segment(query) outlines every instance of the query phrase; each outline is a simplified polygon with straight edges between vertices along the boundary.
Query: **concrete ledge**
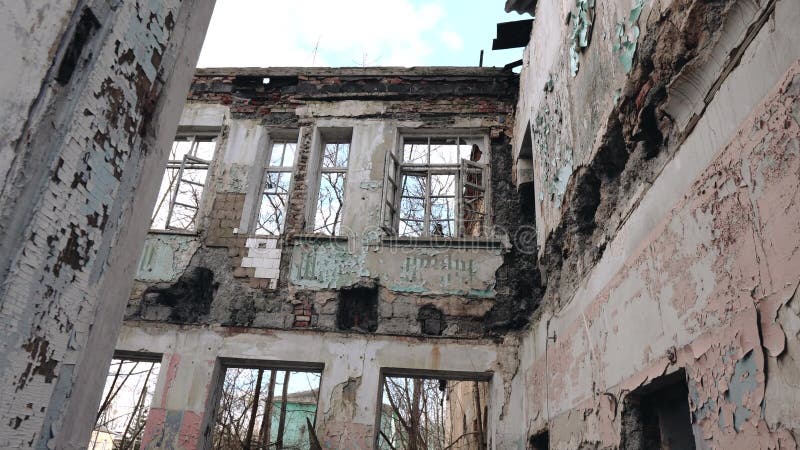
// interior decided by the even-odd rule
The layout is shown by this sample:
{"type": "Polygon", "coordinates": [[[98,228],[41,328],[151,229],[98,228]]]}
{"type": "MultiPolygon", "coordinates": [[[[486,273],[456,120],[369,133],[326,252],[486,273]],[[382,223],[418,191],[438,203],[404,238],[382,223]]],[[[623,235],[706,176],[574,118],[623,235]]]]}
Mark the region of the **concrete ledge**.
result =
{"type": "Polygon", "coordinates": [[[199,237],[200,231],[174,230],[166,230],[150,229],[147,234],[160,235],[171,235],[192,236],[199,237]]]}
{"type": "Polygon", "coordinates": [[[318,234],[297,234],[292,237],[290,242],[301,241],[305,242],[310,241],[328,241],[347,242],[350,238],[347,236],[334,236],[318,234]]]}
{"type": "Polygon", "coordinates": [[[457,248],[504,249],[505,247],[502,240],[495,238],[459,238],[425,237],[386,237],[382,239],[382,245],[390,247],[403,247],[407,246],[414,247],[436,247],[457,248]]]}

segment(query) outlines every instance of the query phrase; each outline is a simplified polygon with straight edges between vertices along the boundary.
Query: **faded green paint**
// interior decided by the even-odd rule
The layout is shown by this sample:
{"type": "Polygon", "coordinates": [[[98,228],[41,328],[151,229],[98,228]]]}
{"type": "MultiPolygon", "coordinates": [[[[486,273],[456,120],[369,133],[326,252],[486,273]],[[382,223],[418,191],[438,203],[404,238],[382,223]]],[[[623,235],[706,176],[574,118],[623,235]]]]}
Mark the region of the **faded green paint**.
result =
{"type": "MultiPolygon", "coordinates": [[[[476,259],[463,254],[454,254],[452,250],[432,249],[426,249],[405,257],[400,267],[399,276],[395,273],[383,270],[381,276],[382,282],[395,292],[423,294],[444,294],[487,298],[491,298],[495,296],[493,275],[496,268],[486,257],[476,259]]],[[[495,251],[495,263],[499,266],[502,262],[501,252],[495,251]]]]}
{"type": "MultiPolygon", "coordinates": [[[[555,201],[556,207],[560,207],[564,194],[565,194],[568,181],[573,171],[572,161],[570,156],[570,158],[566,160],[564,165],[559,168],[551,184],[551,193],[555,193],[555,201]]],[[[568,154],[571,156],[571,150],[568,154]]]]}
{"type": "Polygon", "coordinates": [[[467,294],[467,295],[471,297],[486,298],[494,298],[496,293],[493,289],[480,290],[476,289],[470,289],[467,294]]]}
{"type": "Polygon", "coordinates": [[[185,270],[194,254],[201,245],[196,235],[151,233],[147,236],[135,279],[142,281],[155,282],[176,280],[185,270]]]}
{"type": "Polygon", "coordinates": [[[570,46],[569,50],[570,58],[570,71],[573,78],[577,75],[579,68],[579,55],[590,43],[593,26],[595,7],[595,0],[577,0],[576,3],[577,10],[570,14],[572,21],[572,31],[570,37],[570,46]]]}
{"type": "Polygon", "coordinates": [[[344,241],[300,240],[294,245],[290,270],[291,284],[311,289],[336,289],[353,285],[366,277],[379,279],[380,284],[396,292],[423,294],[443,294],[466,295],[484,298],[494,297],[494,274],[503,262],[503,249],[435,248],[418,247],[414,248],[371,245],[364,242],[360,246],[344,241]]]}
{"type": "Polygon", "coordinates": [[[618,59],[625,72],[629,73],[632,68],[635,53],[640,32],[638,21],[644,6],[644,0],[637,0],[629,14],[627,25],[623,19],[617,22],[615,29],[615,38],[612,47],[612,51],[618,54],[618,59]]]}
{"type": "Polygon", "coordinates": [[[752,350],[751,350],[735,363],[734,368],[734,372],[729,382],[726,394],[727,400],[731,402],[734,406],[733,423],[734,428],[738,433],[744,424],[753,414],[744,404],[746,398],[752,395],[758,388],[758,382],[756,378],[758,373],[758,368],[752,350]]]}
{"type": "Polygon", "coordinates": [[[290,278],[293,284],[309,288],[326,289],[334,289],[352,285],[356,283],[360,277],[366,277],[371,276],[366,268],[364,254],[351,252],[346,242],[303,242],[294,246],[290,278]]]}
{"type": "Polygon", "coordinates": [[[415,293],[419,294],[428,292],[428,289],[421,285],[407,284],[399,283],[389,285],[389,289],[396,292],[415,293]]]}
{"type": "Polygon", "coordinates": [[[360,189],[365,190],[372,191],[376,191],[382,189],[383,185],[382,181],[370,180],[368,181],[362,181],[359,185],[360,189]]]}

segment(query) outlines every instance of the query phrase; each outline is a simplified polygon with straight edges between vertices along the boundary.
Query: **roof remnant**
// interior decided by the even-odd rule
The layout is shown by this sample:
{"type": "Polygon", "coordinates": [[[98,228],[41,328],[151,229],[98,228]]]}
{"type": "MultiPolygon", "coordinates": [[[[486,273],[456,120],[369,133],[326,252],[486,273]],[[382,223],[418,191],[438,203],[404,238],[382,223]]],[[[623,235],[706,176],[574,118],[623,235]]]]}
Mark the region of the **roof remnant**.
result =
{"type": "Polygon", "coordinates": [[[533,23],[533,19],[515,21],[500,23],[497,24],[497,36],[493,41],[492,49],[497,50],[523,47],[527,46],[530,39],[533,23]]]}

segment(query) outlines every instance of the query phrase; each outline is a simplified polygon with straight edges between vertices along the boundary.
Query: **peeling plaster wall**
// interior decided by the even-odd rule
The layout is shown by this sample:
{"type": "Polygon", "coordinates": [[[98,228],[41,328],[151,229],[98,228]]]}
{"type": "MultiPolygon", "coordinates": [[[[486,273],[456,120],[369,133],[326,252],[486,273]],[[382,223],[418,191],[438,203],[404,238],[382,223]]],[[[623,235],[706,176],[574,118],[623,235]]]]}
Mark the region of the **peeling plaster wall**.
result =
{"type": "Polygon", "coordinates": [[[144,231],[182,99],[212,7],[213,1],[122,3],[97,1],[3,6],[2,50],[24,62],[3,72],[2,131],[0,135],[0,255],[0,323],[0,447],[83,447],[124,307],[120,299],[146,292],[153,282],[175,282],[199,269],[214,270],[202,299],[214,301],[191,316],[158,313],[150,318],[133,307],[117,348],[162,352],[164,368],[145,435],[146,447],[196,448],[208,426],[222,357],[324,362],[320,431],[327,448],[372,446],[379,366],[492,372],[490,426],[492,448],[525,448],[528,436],[548,427],[553,448],[620,446],[622,411],[629,392],[683,367],[697,448],[795,448],[800,425],[793,405],[800,396],[800,329],[797,191],[800,155],[800,32],[800,6],[793,0],[645,1],[618,0],[601,6],[588,1],[539,2],[531,44],[526,50],[518,103],[514,76],[477,68],[282,69],[205,70],[197,74],[181,124],[221,129],[198,236],[150,236],[151,255],[139,260],[144,231]],[[377,236],[385,151],[394,147],[398,129],[482,128],[488,134],[498,224],[515,231],[468,251],[423,244],[407,250],[377,236]],[[369,207],[346,210],[345,222],[359,237],[342,241],[306,237],[316,127],[352,128],[353,144],[374,150],[352,155],[347,195],[369,207]],[[294,133],[299,144],[286,237],[274,244],[279,253],[248,245],[249,218],[254,214],[266,144],[281,133],[294,133]],[[354,286],[377,287],[379,323],[374,333],[335,333],[337,289],[354,286]],[[513,216],[529,204],[512,195],[513,160],[527,132],[531,135],[534,210],[513,216]],[[82,23],[89,31],[72,77],[59,83],[60,64],[82,23]],[[423,337],[417,313],[424,308],[440,309],[447,324],[439,338],[423,337]],[[531,223],[535,215],[536,236],[523,251],[517,233],[531,223]],[[134,288],[124,281],[139,261],[140,276],[134,288]],[[530,325],[519,337],[507,330],[524,326],[537,303],[530,325]],[[263,86],[264,76],[287,85],[263,86]],[[538,269],[528,256],[539,247],[538,269]],[[87,4],[96,18],[84,22],[87,4]]]}
{"type": "Polygon", "coordinates": [[[474,249],[402,247],[378,244],[373,247],[367,246],[361,251],[352,251],[347,243],[311,244],[295,244],[291,276],[293,284],[304,287],[336,289],[356,284],[360,277],[377,277],[381,285],[399,293],[412,293],[432,295],[460,295],[478,297],[494,297],[494,274],[502,263],[503,247],[491,251],[474,249]]]}
{"type": "MultiPolygon", "coordinates": [[[[581,56],[577,78],[564,73],[564,41],[540,39],[555,23],[559,13],[541,1],[527,61],[541,61],[523,70],[516,140],[522,141],[524,114],[534,118],[552,108],[551,98],[566,99],[563,115],[589,119],[587,100],[608,107],[607,114],[625,124],[629,119],[626,102],[632,101],[642,119],[651,99],[661,113],[661,142],[650,157],[646,147],[657,142],[647,137],[623,159],[622,175],[632,166],[649,175],[645,182],[632,179],[618,202],[605,204],[611,184],[601,180],[597,193],[585,189],[598,157],[604,164],[615,160],[604,156],[603,149],[634,142],[607,140],[608,125],[586,121],[582,139],[570,128],[550,128],[547,142],[583,142],[558,212],[538,202],[545,227],[538,232],[547,239],[540,264],[548,276],[547,291],[520,349],[521,369],[510,384],[512,392],[525,392],[524,398],[515,398],[508,423],[520,423],[528,436],[548,427],[551,448],[610,447],[619,446],[623,405],[629,392],[681,367],[686,369],[692,425],[698,448],[796,448],[799,428],[790,404],[798,395],[796,354],[800,232],[796,203],[800,157],[800,99],[797,94],[800,77],[800,36],[795,25],[800,16],[798,3],[782,0],[773,2],[733,2],[715,16],[702,51],[665,83],[664,97],[652,98],[653,80],[642,67],[644,54],[656,61],[669,56],[670,47],[646,48],[663,30],[653,18],[668,16],[676,2],[645,2],[641,16],[642,28],[630,75],[623,70],[606,70],[594,78],[605,86],[578,94],[582,73],[598,74],[595,64],[620,64],[619,55],[605,49],[609,18],[619,14],[613,7],[598,11],[591,43],[581,56]],[[591,213],[586,241],[552,232],[582,208],[585,195],[598,195],[599,208],[591,213]],[[552,265],[549,245],[554,237],[563,237],[571,254],[562,258],[577,275],[552,276],[564,268],[552,265]],[[545,86],[550,72],[558,72],[552,87],[545,86]],[[609,215],[602,209],[604,204],[614,206],[609,215]]],[[[684,4],[687,24],[700,3],[684,4]]],[[[539,169],[534,179],[545,185],[549,176],[539,169]]],[[[508,447],[522,448],[525,443],[509,442],[508,447]]]]}
{"type": "Polygon", "coordinates": [[[38,6],[23,2],[2,5],[0,44],[11,62],[3,72],[2,118],[4,124],[0,140],[0,255],[0,340],[3,344],[0,369],[0,448],[80,448],[86,445],[122,315],[141,250],[147,218],[157,191],[157,180],[174,132],[185,92],[213,6],[213,1],[111,2],[99,1],[57,1],[38,6]]]}
{"type": "Polygon", "coordinates": [[[58,50],[62,35],[68,26],[77,1],[57,1],[32,7],[20,4],[16,5],[5,5],[3,9],[3,37],[0,48],[9,61],[19,62],[11,65],[0,73],[0,88],[3,92],[0,96],[0,119],[4,125],[0,134],[0,179],[7,179],[14,158],[16,142],[19,138],[27,121],[27,115],[40,93],[41,85],[29,80],[44,80],[58,50]],[[30,34],[29,30],[37,30],[30,34]]]}

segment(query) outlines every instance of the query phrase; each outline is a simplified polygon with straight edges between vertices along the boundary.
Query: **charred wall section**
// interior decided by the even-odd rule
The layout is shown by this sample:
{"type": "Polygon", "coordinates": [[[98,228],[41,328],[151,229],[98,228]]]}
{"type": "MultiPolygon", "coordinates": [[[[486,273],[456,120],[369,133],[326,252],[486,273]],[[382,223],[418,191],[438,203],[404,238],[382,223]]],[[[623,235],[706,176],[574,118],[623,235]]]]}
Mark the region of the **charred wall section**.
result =
{"type": "MultiPolygon", "coordinates": [[[[569,298],[572,287],[591,270],[603,254],[607,242],[612,240],[630,212],[683,142],[690,129],[675,126],[674,119],[669,113],[667,90],[687,66],[697,65],[710,54],[715,42],[720,39],[723,19],[733,3],[724,1],[704,3],[687,0],[674,2],[663,12],[640,18],[641,5],[634,7],[627,27],[641,27],[652,30],[644,35],[632,54],[631,69],[622,86],[614,93],[613,108],[603,124],[599,111],[573,118],[571,108],[579,108],[585,94],[572,101],[565,93],[568,80],[552,74],[543,96],[544,104],[532,125],[534,139],[539,154],[544,156],[543,183],[549,186],[548,200],[555,204],[558,218],[545,240],[542,261],[550,288],[547,292],[548,301],[563,301],[569,298]],[[591,128],[600,131],[597,142],[574,124],[575,120],[595,122],[591,128]],[[560,171],[547,171],[548,163],[561,167],[560,171]],[[562,155],[552,154],[554,149],[567,149],[562,155]],[[567,133],[555,132],[565,124],[567,133]],[[554,91],[552,85],[562,88],[554,91]]],[[[572,90],[586,88],[576,85],[572,90]]]]}
{"type": "Polygon", "coordinates": [[[511,249],[503,257],[503,263],[496,273],[496,281],[498,285],[498,294],[494,305],[484,318],[483,324],[486,330],[492,333],[502,333],[507,330],[514,330],[522,328],[528,323],[530,316],[542,297],[544,288],[537,263],[538,242],[537,244],[533,183],[524,184],[519,187],[515,186],[510,175],[514,170],[514,159],[509,137],[504,135],[492,140],[492,163],[493,183],[492,190],[495,208],[493,212],[495,223],[501,224],[511,243],[511,249]]]}

